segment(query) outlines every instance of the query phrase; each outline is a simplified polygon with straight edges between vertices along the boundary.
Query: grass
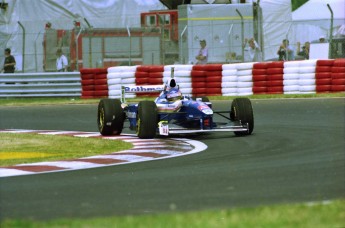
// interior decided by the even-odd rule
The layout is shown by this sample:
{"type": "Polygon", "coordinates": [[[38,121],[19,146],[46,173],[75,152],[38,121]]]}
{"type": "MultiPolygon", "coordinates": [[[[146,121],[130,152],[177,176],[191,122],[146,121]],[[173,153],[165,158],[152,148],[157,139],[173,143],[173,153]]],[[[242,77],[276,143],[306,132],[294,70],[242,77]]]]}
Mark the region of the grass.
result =
{"type": "MultiPolygon", "coordinates": [[[[0,98],[0,106],[22,106],[33,105],[66,104],[98,104],[100,99],[91,99],[69,98],[0,98]]],[[[293,98],[328,98],[341,97],[345,97],[345,92],[341,93],[331,93],[309,94],[275,94],[255,95],[247,96],[248,98],[253,99],[275,99],[288,98],[286,99],[293,98]]],[[[235,96],[209,96],[209,100],[231,100],[237,97],[235,96]]],[[[128,102],[138,102],[141,100],[153,100],[155,97],[138,97],[140,98],[127,99],[128,102]]]]}
{"type": "Polygon", "coordinates": [[[65,136],[44,135],[32,134],[24,134],[0,133],[0,166],[8,166],[17,164],[47,161],[51,161],[71,159],[115,152],[132,148],[132,144],[119,140],[107,140],[99,138],[88,138],[65,136]]]}
{"type": "Polygon", "coordinates": [[[61,219],[46,221],[20,220],[6,220],[0,223],[2,228],[25,227],[25,228],[68,227],[91,227],[95,228],[99,227],[136,228],[146,227],[155,228],[155,227],[164,228],[186,227],[191,228],[219,228],[217,227],[256,228],[291,228],[339,228],[345,226],[345,199],[328,202],[319,202],[306,204],[304,203],[268,206],[264,206],[253,208],[244,208],[216,210],[193,212],[184,212],[147,215],[131,216],[106,217],[78,219],[61,219]]]}

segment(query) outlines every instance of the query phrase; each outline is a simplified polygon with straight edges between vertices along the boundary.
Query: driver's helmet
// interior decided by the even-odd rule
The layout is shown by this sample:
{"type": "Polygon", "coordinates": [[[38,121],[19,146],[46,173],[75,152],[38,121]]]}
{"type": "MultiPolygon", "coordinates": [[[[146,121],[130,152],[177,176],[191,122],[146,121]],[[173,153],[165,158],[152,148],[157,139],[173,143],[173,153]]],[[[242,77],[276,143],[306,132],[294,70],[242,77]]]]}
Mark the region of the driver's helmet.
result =
{"type": "Polygon", "coordinates": [[[172,88],[167,92],[166,97],[166,98],[169,102],[173,102],[177,100],[181,100],[182,99],[182,95],[181,91],[177,88],[172,88]]]}
{"type": "Polygon", "coordinates": [[[172,78],[168,80],[165,85],[166,91],[168,91],[172,88],[178,87],[177,86],[177,84],[175,79],[173,78],[172,78]]]}

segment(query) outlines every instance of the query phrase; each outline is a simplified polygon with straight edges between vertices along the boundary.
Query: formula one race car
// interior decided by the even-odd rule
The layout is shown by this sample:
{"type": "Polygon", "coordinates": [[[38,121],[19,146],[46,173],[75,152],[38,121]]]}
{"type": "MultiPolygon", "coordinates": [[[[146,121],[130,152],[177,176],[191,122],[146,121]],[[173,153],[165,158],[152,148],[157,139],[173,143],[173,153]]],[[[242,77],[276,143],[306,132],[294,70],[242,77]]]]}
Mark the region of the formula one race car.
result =
{"type": "Polygon", "coordinates": [[[139,138],[154,138],[157,134],[166,136],[176,134],[199,133],[199,132],[228,131],[233,132],[238,136],[250,135],[252,133],[254,126],[253,112],[251,102],[248,98],[235,98],[232,103],[230,110],[222,111],[218,111],[212,110],[212,104],[207,97],[200,97],[195,98],[182,95],[174,78],[172,72],[172,77],[165,86],[130,86],[122,87],[122,95],[121,99],[101,99],[98,106],[98,115],[97,119],[99,131],[103,136],[112,135],[117,135],[122,132],[125,120],[128,119],[131,130],[136,130],[136,133],[139,138]],[[156,92],[161,91],[160,96],[154,101],[145,100],[141,101],[137,104],[127,104],[125,100],[125,94],[129,92],[156,92]],[[217,114],[228,121],[222,123],[214,121],[213,114],[217,114]]]}

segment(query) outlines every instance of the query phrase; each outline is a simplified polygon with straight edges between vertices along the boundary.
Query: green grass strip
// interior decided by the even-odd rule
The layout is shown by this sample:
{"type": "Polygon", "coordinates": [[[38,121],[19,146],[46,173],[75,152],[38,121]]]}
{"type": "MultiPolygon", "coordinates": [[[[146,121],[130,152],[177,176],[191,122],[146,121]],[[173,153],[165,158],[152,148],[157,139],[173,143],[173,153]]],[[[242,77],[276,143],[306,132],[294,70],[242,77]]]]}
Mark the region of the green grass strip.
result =
{"type": "MultiPolygon", "coordinates": [[[[0,98],[0,106],[16,106],[39,105],[46,105],[55,104],[53,105],[62,104],[98,104],[100,99],[91,99],[69,98],[0,98]]],[[[261,95],[257,95],[245,96],[251,99],[270,99],[293,98],[328,98],[341,97],[345,97],[345,93],[324,93],[320,94],[289,94],[291,95],[285,94],[261,95]]],[[[238,96],[209,96],[209,100],[232,100],[238,96]]],[[[142,100],[154,100],[156,97],[139,97],[141,98],[125,99],[129,102],[138,102],[142,100]]]]}
{"type": "Polygon", "coordinates": [[[115,152],[132,148],[132,144],[130,143],[119,140],[108,140],[100,138],[89,138],[55,135],[24,134],[4,133],[0,133],[0,166],[7,166],[11,165],[45,161],[51,161],[71,159],[115,152]]]}
{"type": "Polygon", "coordinates": [[[246,228],[278,228],[317,228],[344,227],[345,223],[345,200],[335,200],[335,201],[323,203],[323,202],[308,204],[296,204],[284,205],[264,206],[253,208],[245,208],[229,209],[194,212],[185,212],[158,214],[151,215],[129,216],[81,219],[62,219],[47,221],[17,220],[6,220],[1,223],[2,228],[24,227],[28,228],[65,227],[91,227],[95,228],[99,227],[136,228],[142,228],[146,227],[155,228],[176,228],[180,227],[197,228],[219,228],[227,227],[246,228]]]}

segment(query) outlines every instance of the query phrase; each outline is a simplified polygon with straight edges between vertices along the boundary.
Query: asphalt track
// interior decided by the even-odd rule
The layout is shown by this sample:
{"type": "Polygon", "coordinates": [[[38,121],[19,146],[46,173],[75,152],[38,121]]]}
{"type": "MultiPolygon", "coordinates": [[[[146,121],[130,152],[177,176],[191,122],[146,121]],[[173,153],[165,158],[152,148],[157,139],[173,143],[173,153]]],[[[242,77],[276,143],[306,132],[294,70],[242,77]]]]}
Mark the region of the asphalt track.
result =
{"type": "MultiPolygon", "coordinates": [[[[77,171],[0,178],[0,219],[10,218],[43,219],[104,216],[159,213],[164,212],[241,207],[300,202],[331,200],[345,197],[345,99],[296,99],[274,100],[252,100],[255,118],[255,126],[253,135],[246,137],[234,137],[232,133],[217,133],[190,136],[191,139],[198,140],[208,145],[208,149],[200,153],[169,159],[77,171]]],[[[9,107],[0,107],[0,129],[11,128],[49,130],[63,130],[96,131],[96,105],[57,105],[55,106],[9,107]]],[[[214,109],[230,107],[230,102],[215,102],[214,109]]]]}

